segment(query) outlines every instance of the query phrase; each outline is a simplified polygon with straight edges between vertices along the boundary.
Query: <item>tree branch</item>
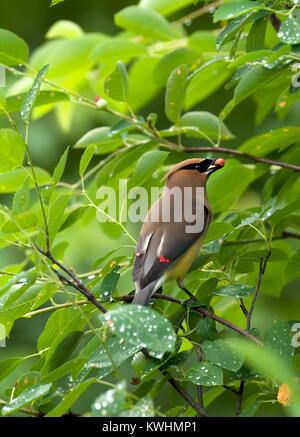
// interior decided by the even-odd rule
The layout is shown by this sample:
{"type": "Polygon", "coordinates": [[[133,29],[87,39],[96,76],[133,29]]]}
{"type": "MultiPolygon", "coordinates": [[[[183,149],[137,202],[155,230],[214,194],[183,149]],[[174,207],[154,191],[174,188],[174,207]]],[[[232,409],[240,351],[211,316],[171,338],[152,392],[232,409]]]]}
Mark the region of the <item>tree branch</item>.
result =
{"type": "Polygon", "coordinates": [[[80,292],[94,305],[103,313],[105,313],[108,311],[100,303],[90,291],[79,279],[74,273],[73,271],[62,265],[59,261],[54,258],[49,250],[45,251],[35,244],[36,249],[42,254],[50,260],[54,264],[65,272],[72,280],[68,279],[57,270],[52,267],[51,266],[51,270],[55,273],[62,283],[66,284],[74,288],[80,292]]]}
{"type": "MultiPolygon", "coordinates": [[[[238,326],[220,317],[201,307],[193,307],[193,311],[194,310],[206,316],[210,317],[214,320],[227,327],[235,331],[257,344],[262,346],[262,342],[254,336],[249,333],[238,326]]],[[[158,293],[154,293],[151,298],[166,300],[177,304],[184,305],[184,302],[180,299],[170,296],[158,293]]],[[[130,295],[115,298],[115,300],[124,301],[130,301],[134,298],[130,295]]]]}
{"type": "Polygon", "coordinates": [[[279,161],[276,161],[251,155],[234,149],[230,149],[221,147],[183,147],[183,150],[188,153],[201,152],[209,152],[217,154],[221,153],[228,154],[236,156],[257,162],[263,163],[269,165],[274,165],[292,170],[296,172],[300,172],[300,167],[295,165],[279,161]]]}

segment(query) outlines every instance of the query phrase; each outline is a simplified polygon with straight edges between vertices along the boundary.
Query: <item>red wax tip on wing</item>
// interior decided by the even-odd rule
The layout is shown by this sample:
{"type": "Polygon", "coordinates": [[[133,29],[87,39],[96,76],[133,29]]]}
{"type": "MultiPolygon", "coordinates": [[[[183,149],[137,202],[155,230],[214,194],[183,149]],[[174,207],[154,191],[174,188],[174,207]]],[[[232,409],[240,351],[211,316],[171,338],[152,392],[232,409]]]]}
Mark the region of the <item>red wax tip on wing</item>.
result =
{"type": "Polygon", "coordinates": [[[214,164],[218,166],[224,167],[225,165],[225,160],[221,158],[218,158],[215,162],[214,164]]]}

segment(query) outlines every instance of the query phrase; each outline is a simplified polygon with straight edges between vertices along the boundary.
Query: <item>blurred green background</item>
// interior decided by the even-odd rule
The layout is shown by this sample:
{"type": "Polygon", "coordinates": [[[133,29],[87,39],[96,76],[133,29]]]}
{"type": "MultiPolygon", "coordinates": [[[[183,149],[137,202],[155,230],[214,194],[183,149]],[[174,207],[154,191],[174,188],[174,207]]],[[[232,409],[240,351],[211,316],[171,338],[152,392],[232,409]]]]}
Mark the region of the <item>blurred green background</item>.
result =
{"type": "MultiPolygon", "coordinates": [[[[136,0],[87,0],[83,1],[69,0],[53,8],[49,8],[50,0],[2,0],[0,8],[0,28],[11,30],[25,40],[29,45],[31,52],[45,41],[45,33],[55,21],[64,19],[76,22],[87,32],[101,32],[113,35],[120,31],[114,24],[113,17],[114,13],[130,4],[137,4],[136,0]]],[[[69,145],[74,145],[76,140],[89,130],[102,125],[104,121],[98,114],[86,108],[76,107],[69,128],[58,123],[54,111],[32,123],[30,138],[31,153],[34,164],[52,172],[63,151],[69,145]]],[[[79,272],[89,271],[94,260],[114,246],[114,241],[106,237],[100,229],[97,223],[93,222],[86,227],[74,226],[64,234],[64,241],[68,237],[71,244],[65,255],[69,263],[79,272]]],[[[253,317],[253,325],[264,330],[276,318],[283,320],[299,319],[300,297],[300,279],[285,285],[280,299],[265,295],[259,296],[253,317]]],[[[235,139],[226,143],[230,147],[236,147],[248,137],[281,125],[300,125],[300,112],[295,108],[284,122],[281,122],[272,114],[256,129],[253,118],[254,102],[249,99],[232,112],[227,121],[227,126],[236,135],[235,139]]],[[[35,352],[35,340],[42,330],[48,316],[42,315],[30,320],[19,320],[15,324],[5,348],[0,348],[1,361],[5,357],[27,355],[35,352]]],[[[215,94],[198,104],[195,110],[205,110],[217,114],[229,99],[232,91],[219,89],[215,94]]],[[[82,150],[71,149],[64,178],[68,182],[77,181],[78,165],[82,150]]],[[[163,109],[163,93],[162,91],[152,103],[141,111],[142,116],[152,111],[158,113],[161,128],[166,122],[163,109]]],[[[0,249],[0,267],[19,262],[22,255],[16,248],[0,249]]],[[[245,195],[241,207],[259,204],[262,186],[261,178],[257,185],[251,188],[245,195]]],[[[212,29],[213,23],[209,13],[193,21],[189,31],[212,29]]],[[[230,393],[225,393],[219,399],[217,408],[223,415],[232,414],[227,405],[226,398],[230,398],[230,393]]],[[[77,404],[78,412],[82,402],[90,402],[98,392],[93,386],[77,404]]],[[[169,403],[169,388],[166,387],[166,395],[161,398],[161,404],[169,403]]],[[[12,197],[8,195],[2,197],[1,202],[10,204],[12,197]]],[[[7,126],[7,121],[0,116],[0,127],[7,126]]],[[[192,7],[180,12],[180,17],[194,8],[192,7]]],[[[31,361],[23,363],[23,370],[28,368],[31,361]]],[[[276,414],[273,404],[269,415],[276,414]]],[[[285,414],[278,405],[278,415],[285,414]]],[[[21,373],[22,368],[17,368],[16,377],[21,373]]],[[[4,389],[3,383],[0,387],[0,397],[4,389]]],[[[264,407],[264,414],[268,415],[268,408],[264,407]]],[[[127,288],[132,285],[127,280],[127,288]]],[[[100,158],[95,156],[94,163],[100,158]]],[[[244,325],[244,321],[241,317],[241,324],[244,325]]],[[[172,19],[179,18],[175,14],[172,19]]],[[[137,226],[135,233],[139,232],[137,226]]]]}

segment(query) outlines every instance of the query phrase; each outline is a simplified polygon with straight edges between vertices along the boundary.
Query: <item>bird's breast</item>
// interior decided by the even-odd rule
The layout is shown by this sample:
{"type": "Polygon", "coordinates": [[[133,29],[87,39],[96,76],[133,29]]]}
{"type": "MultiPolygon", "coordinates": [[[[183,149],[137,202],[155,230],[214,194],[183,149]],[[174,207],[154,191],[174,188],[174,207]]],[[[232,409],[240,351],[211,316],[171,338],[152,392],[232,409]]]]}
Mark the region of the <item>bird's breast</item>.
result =
{"type": "Polygon", "coordinates": [[[166,280],[173,279],[178,279],[180,280],[184,278],[188,272],[194,260],[198,254],[202,245],[205,235],[202,234],[196,241],[187,251],[171,268],[167,270],[166,275],[166,280]]]}

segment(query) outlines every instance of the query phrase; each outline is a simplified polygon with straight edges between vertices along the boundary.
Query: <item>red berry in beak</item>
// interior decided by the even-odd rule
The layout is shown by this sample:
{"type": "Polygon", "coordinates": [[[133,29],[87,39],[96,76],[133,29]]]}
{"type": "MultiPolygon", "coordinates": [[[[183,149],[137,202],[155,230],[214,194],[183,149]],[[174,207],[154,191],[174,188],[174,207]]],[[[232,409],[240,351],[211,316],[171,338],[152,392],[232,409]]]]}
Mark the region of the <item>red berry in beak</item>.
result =
{"type": "Polygon", "coordinates": [[[214,165],[222,167],[226,166],[225,165],[225,160],[221,158],[219,158],[215,161],[214,165]]]}

